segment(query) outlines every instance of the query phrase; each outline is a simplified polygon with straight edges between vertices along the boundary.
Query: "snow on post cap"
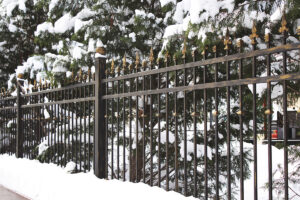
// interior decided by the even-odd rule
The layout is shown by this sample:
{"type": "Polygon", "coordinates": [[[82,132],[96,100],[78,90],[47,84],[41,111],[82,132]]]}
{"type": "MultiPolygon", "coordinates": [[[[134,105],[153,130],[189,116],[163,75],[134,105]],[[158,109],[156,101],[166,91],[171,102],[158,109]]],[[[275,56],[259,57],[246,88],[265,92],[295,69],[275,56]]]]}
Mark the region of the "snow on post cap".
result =
{"type": "Polygon", "coordinates": [[[95,57],[98,58],[106,58],[106,51],[104,47],[99,47],[96,49],[96,53],[95,57]]]}

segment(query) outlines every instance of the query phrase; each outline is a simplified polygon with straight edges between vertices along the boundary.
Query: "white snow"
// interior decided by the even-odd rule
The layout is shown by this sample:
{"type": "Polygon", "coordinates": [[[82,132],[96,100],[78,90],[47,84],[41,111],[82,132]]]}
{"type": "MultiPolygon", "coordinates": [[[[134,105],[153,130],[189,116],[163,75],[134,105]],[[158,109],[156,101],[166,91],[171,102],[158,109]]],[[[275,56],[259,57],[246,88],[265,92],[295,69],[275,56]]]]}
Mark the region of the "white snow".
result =
{"type": "Polygon", "coordinates": [[[41,24],[40,23],[37,27],[37,30],[35,32],[35,36],[39,36],[42,32],[46,32],[46,31],[50,33],[54,33],[54,28],[51,22],[45,22],[41,24]]]}
{"type": "Polygon", "coordinates": [[[160,0],[161,5],[162,7],[166,5],[167,4],[173,2],[171,3],[176,4],[176,0],[160,0]]]}
{"type": "MultiPolygon", "coordinates": [[[[182,32],[187,30],[190,23],[194,24],[198,24],[203,21],[216,16],[221,8],[223,9],[227,9],[229,13],[233,11],[234,5],[234,0],[225,0],[221,1],[215,0],[204,0],[200,1],[188,0],[184,0],[177,3],[175,11],[173,18],[176,22],[176,24],[170,25],[166,27],[163,38],[167,38],[174,35],[178,34],[182,34],[182,32]]],[[[210,30],[203,27],[199,30],[198,37],[199,38],[205,39],[205,33],[210,30]]],[[[161,1],[161,4],[164,5],[172,1],[161,1]]],[[[165,42],[163,46],[167,45],[165,42]]],[[[165,17],[168,18],[168,16],[165,17]]]]}
{"type": "Polygon", "coordinates": [[[17,31],[17,27],[15,25],[11,24],[9,24],[8,28],[10,32],[16,32],[17,31]]]}
{"type": "Polygon", "coordinates": [[[283,1],[282,1],[280,6],[278,7],[277,8],[274,13],[270,16],[270,20],[271,22],[275,22],[281,19],[282,14],[285,7],[285,3],[287,2],[283,1]]]}
{"type": "MultiPolygon", "coordinates": [[[[267,145],[259,144],[257,147],[258,156],[257,160],[258,164],[257,168],[258,170],[257,178],[258,184],[258,199],[268,199],[268,192],[266,188],[265,189],[265,185],[268,181],[268,156],[267,158],[268,152],[268,147],[267,145]]],[[[276,179],[280,178],[279,174],[277,170],[277,166],[279,165],[283,166],[283,163],[284,153],[283,149],[277,149],[276,147],[272,146],[272,156],[273,176],[273,180],[276,179]]],[[[250,179],[245,180],[245,195],[246,199],[253,199],[253,186],[254,180],[253,173],[254,165],[252,161],[249,166],[251,171],[252,171],[252,175],[250,179]]],[[[289,182],[289,187],[290,187],[295,191],[300,192],[300,185],[292,184],[294,183],[289,182]]],[[[275,199],[284,199],[282,195],[277,195],[274,190],[273,195],[273,197],[278,197],[275,199]]],[[[295,166],[290,163],[289,166],[289,172],[291,172],[295,170],[295,166]]],[[[289,190],[289,194],[293,197],[291,190],[289,190]]],[[[292,199],[300,199],[296,197],[292,199]]],[[[252,144],[250,147],[253,148],[252,144]]],[[[296,164],[299,164],[299,160],[298,163],[296,164]]]]}
{"type": "Polygon", "coordinates": [[[168,192],[155,186],[154,188],[142,183],[132,183],[115,180],[107,180],[99,179],[93,175],[93,172],[88,173],[70,174],[69,172],[75,165],[71,163],[64,169],[63,169],[53,164],[42,164],[35,160],[21,159],[17,159],[13,156],[5,155],[0,155],[0,184],[29,198],[36,200],[57,200],[68,199],[79,200],[86,199],[90,200],[109,199],[115,200],[120,199],[140,200],[141,199],[145,200],[162,199],[179,200],[196,199],[192,197],[185,197],[172,191],[168,192]]]}
{"type": "Polygon", "coordinates": [[[135,42],[136,40],[136,34],[133,32],[129,34],[130,39],[131,37],[132,42],[135,42]]]}
{"type": "Polygon", "coordinates": [[[44,70],[44,58],[41,56],[33,56],[29,58],[28,59],[23,65],[17,67],[16,72],[16,74],[25,74],[23,73],[28,72],[30,74],[30,78],[33,79],[36,72],[44,70]]]}
{"type": "Polygon", "coordinates": [[[76,167],[76,163],[72,162],[68,162],[65,168],[63,169],[68,173],[70,173],[74,171],[76,167]]]}
{"type": "Polygon", "coordinates": [[[54,32],[57,33],[64,33],[69,30],[70,30],[74,27],[75,21],[73,19],[72,15],[69,13],[66,14],[56,21],[54,25],[54,32]]]}
{"type": "Polygon", "coordinates": [[[90,25],[94,22],[93,21],[92,19],[88,21],[83,21],[80,19],[75,19],[75,23],[74,27],[75,25],[74,29],[74,33],[77,33],[81,28],[85,26],[90,25]]]}
{"type": "Polygon", "coordinates": [[[59,1],[60,0],[51,0],[51,2],[49,4],[49,12],[51,12],[55,6],[56,6],[59,1]]]}
{"type": "Polygon", "coordinates": [[[12,11],[18,6],[19,10],[24,11],[22,12],[26,12],[26,8],[25,4],[27,0],[3,0],[1,3],[2,8],[5,12],[6,13],[1,13],[1,15],[3,15],[7,14],[7,16],[11,16],[12,15],[12,11]]]}
{"type": "Polygon", "coordinates": [[[44,140],[41,144],[39,144],[38,148],[39,152],[39,156],[40,155],[49,148],[48,144],[48,140],[44,140]]]}

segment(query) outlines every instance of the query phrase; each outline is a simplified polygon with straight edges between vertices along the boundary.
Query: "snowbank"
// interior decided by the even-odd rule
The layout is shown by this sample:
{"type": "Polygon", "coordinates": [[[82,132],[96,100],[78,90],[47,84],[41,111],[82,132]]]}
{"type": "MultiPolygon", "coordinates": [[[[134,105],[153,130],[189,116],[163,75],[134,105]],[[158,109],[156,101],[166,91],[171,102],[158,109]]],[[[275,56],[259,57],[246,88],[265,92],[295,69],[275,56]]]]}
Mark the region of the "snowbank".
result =
{"type": "Polygon", "coordinates": [[[36,200],[57,200],[68,199],[77,200],[88,199],[86,200],[113,199],[147,200],[160,199],[181,200],[196,199],[192,197],[186,197],[174,192],[167,192],[157,187],[151,187],[142,183],[132,183],[113,180],[102,180],[95,177],[92,172],[86,174],[82,173],[76,174],[69,174],[67,169],[63,169],[53,164],[43,164],[36,161],[25,159],[17,159],[13,156],[5,155],[0,155],[0,184],[29,198],[36,200]]]}

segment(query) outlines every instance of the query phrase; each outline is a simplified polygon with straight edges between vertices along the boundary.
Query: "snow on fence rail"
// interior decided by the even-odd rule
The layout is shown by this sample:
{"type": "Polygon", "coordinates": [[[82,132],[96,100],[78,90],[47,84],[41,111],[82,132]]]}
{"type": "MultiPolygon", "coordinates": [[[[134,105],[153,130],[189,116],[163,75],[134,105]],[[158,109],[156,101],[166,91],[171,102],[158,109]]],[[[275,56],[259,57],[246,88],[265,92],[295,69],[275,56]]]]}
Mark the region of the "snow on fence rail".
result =
{"type": "Polygon", "coordinates": [[[262,135],[268,142],[268,181],[269,199],[273,196],[272,163],[272,123],[276,106],[272,97],[281,97],[283,117],[282,121],[284,158],[284,198],[288,199],[289,190],[288,163],[289,121],[287,117],[288,97],[292,92],[286,89],[300,82],[299,63],[287,58],[299,58],[300,43],[286,44],[287,34],[285,18],[280,29],[282,36],[282,45],[271,47],[271,33],[266,33],[265,40],[266,49],[256,51],[258,35],[254,24],[250,38],[252,50],[245,53],[242,38],[236,41],[237,47],[233,46],[228,30],[222,47],[205,47],[201,55],[194,50],[190,56],[184,43],[181,59],[174,57],[173,66],[167,51],[163,60],[158,58],[156,63],[152,50],[147,61],[141,61],[137,52],[135,62],[128,63],[125,55],[120,66],[116,67],[113,59],[109,68],[106,64],[105,50],[99,47],[96,59],[96,70],[94,75],[80,73],[60,88],[56,88],[48,82],[35,84],[29,94],[22,86],[24,80],[19,76],[16,96],[10,97],[8,93],[3,92],[1,97],[0,144],[1,153],[15,154],[19,157],[26,157],[44,162],[53,162],[64,166],[71,161],[75,163],[74,172],[93,170],[98,178],[117,179],[134,182],[143,182],[179,192],[187,196],[192,195],[199,198],[218,199],[226,195],[228,200],[239,195],[241,200],[245,196],[244,180],[249,178],[250,170],[254,172],[253,186],[254,200],[258,198],[257,178],[257,144],[258,136],[262,135]],[[283,88],[281,95],[274,95],[274,86],[283,88]],[[280,69],[277,74],[271,73],[274,68],[280,69]],[[253,169],[249,169],[249,163],[253,161],[253,169]],[[253,143],[252,149],[245,142],[253,143]],[[193,62],[187,62],[190,57],[193,62]]]}

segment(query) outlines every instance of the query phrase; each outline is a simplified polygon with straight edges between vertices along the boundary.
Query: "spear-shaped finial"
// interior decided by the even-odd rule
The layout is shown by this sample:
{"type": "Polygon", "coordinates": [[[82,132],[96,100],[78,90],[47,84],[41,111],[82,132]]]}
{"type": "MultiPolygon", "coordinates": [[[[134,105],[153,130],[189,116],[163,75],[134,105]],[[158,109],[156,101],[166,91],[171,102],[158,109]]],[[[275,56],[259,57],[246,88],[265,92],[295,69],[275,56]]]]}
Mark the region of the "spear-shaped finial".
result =
{"type": "Polygon", "coordinates": [[[125,52],[122,60],[123,71],[126,67],[126,54],[125,52]]]}
{"type": "Polygon", "coordinates": [[[91,75],[91,68],[89,68],[88,71],[88,78],[90,81],[91,75]]]}
{"type": "Polygon", "coordinates": [[[255,22],[253,22],[252,30],[252,34],[250,35],[251,43],[252,45],[256,44],[256,38],[258,38],[256,26],[255,22]]]}
{"type": "Polygon", "coordinates": [[[2,95],[5,96],[5,88],[3,87],[2,86],[1,91],[2,95]]]}
{"type": "Polygon", "coordinates": [[[153,49],[151,46],[150,53],[149,60],[151,64],[152,64],[154,60],[154,56],[153,49]]]}
{"type": "Polygon", "coordinates": [[[40,77],[39,84],[40,89],[42,86],[42,79],[40,77]]]}
{"type": "Polygon", "coordinates": [[[175,53],[173,56],[173,62],[176,64],[177,59],[175,53]]]}
{"type": "Polygon", "coordinates": [[[227,28],[225,37],[224,42],[225,47],[224,50],[229,50],[229,45],[232,44],[232,43],[229,36],[229,29],[227,28]]]}
{"type": "Polygon", "coordinates": [[[182,52],[182,56],[183,54],[182,58],[184,59],[186,56],[186,39],[184,39],[183,47],[182,52]]]}
{"type": "Polygon", "coordinates": [[[114,63],[114,59],[112,59],[111,65],[111,69],[110,70],[112,74],[113,74],[115,70],[114,63]]]}
{"type": "Polygon", "coordinates": [[[217,50],[217,46],[215,44],[212,49],[215,54],[217,50]]]}
{"type": "Polygon", "coordinates": [[[286,19],[285,12],[283,12],[282,21],[281,22],[281,26],[279,30],[279,32],[283,34],[288,31],[288,28],[286,27],[287,23],[286,19]]]}
{"type": "Polygon", "coordinates": [[[168,61],[169,56],[169,52],[167,51],[166,51],[164,59],[164,62],[167,63],[168,61]]]}
{"type": "Polygon", "coordinates": [[[34,89],[37,89],[37,83],[35,79],[34,82],[34,89]]]}
{"type": "Polygon", "coordinates": [[[138,65],[140,64],[140,57],[138,52],[136,52],[136,59],[135,63],[136,65],[136,69],[138,69],[138,65]]]}
{"type": "Polygon", "coordinates": [[[72,82],[76,81],[73,79],[75,78],[74,75],[74,71],[72,70],[71,78],[71,82],[72,82]]]}
{"type": "Polygon", "coordinates": [[[80,67],[79,74],[79,80],[82,81],[82,69],[80,67]]]}

